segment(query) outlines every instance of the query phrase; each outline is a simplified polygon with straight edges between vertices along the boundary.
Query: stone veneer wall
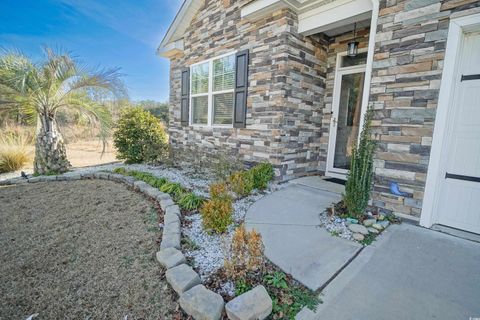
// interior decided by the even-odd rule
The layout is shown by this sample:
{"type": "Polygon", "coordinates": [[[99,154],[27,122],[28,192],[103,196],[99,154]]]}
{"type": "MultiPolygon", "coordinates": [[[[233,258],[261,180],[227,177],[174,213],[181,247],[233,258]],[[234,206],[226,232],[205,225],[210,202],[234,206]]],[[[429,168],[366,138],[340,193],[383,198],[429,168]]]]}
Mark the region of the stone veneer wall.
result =
{"type": "Polygon", "coordinates": [[[298,35],[296,15],[288,10],[280,10],[253,22],[240,19],[240,7],[250,1],[230,1],[218,0],[207,2],[206,6],[197,13],[185,35],[184,55],[171,58],[170,123],[169,133],[173,147],[189,149],[199,153],[229,153],[237,156],[246,161],[269,161],[276,167],[277,175],[283,179],[304,175],[310,172],[317,172],[320,160],[326,156],[321,154],[320,143],[324,87],[326,71],[326,49],[322,49],[311,38],[298,35]],[[247,109],[247,125],[245,129],[180,126],[180,103],[181,69],[194,63],[226,53],[245,49],[250,49],[249,81],[247,109]]]}
{"type": "Polygon", "coordinates": [[[444,59],[449,22],[450,18],[480,12],[480,0],[452,0],[448,1],[428,0],[381,0],[373,66],[370,103],[375,110],[374,128],[380,143],[375,162],[375,181],[373,204],[383,211],[406,215],[416,218],[420,217],[427,172],[437,104],[444,59]],[[393,197],[388,191],[389,181],[398,181],[402,189],[410,193],[411,197],[393,197]]]}

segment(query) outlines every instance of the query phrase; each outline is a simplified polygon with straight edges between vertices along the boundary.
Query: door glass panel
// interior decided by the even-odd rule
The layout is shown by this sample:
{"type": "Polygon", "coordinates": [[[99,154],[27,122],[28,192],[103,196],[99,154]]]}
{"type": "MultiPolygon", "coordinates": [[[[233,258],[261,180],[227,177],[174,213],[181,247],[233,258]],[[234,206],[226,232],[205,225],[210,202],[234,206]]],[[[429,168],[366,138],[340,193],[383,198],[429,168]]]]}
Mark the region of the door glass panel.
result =
{"type": "Polygon", "coordinates": [[[348,56],[343,56],[342,58],[341,65],[342,69],[344,67],[348,67],[366,64],[368,52],[362,52],[362,53],[358,53],[356,56],[352,57],[348,56]]]}
{"type": "Polygon", "coordinates": [[[336,168],[349,170],[353,146],[356,142],[358,137],[361,112],[364,78],[365,75],[362,71],[361,73],[347,74],[342,76],[339,103],[339,110],[338,117],[336,120],[336,128],[337,126],[334,161],[334,167],[336,168]]]}

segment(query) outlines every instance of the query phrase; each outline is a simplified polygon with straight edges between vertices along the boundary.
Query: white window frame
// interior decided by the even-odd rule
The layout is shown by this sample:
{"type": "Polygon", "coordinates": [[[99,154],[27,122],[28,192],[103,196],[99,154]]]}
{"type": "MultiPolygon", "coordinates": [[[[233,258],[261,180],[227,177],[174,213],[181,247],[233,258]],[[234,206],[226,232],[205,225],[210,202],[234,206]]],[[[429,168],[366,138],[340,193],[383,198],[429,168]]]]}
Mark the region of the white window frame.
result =
{"type": "MultiPolygon", "coordinates": [[[[233,117],[234,109],[233,111],[234,105],[232,109],[232,124],[213,124],[213,96],[215,95],[227,93],[233,93],[234,95],[235,88],[229,89],[230,90],[213,91],[213,61],[229,56],[234,55],[238,52],[236,51],[221,55],[190,65],[190,83],[189,118],[189,122],[190,126],[197,127],[212,127],[229,128],[233,128],[233,117]],[[198,65],[204,64],[208,63],[209,70],[208,87],[208,92],[204,93],[194,94],[192,92],[192,81],[193,75],[192,68],[198,65]],[[193,123],[193,98],[202,96],[208,96],[208,105],[207,120],[207,124],[197,124],[193,123]]],[[[234,77],[236,77],[236,73],[235,71],[234,77]]]]}

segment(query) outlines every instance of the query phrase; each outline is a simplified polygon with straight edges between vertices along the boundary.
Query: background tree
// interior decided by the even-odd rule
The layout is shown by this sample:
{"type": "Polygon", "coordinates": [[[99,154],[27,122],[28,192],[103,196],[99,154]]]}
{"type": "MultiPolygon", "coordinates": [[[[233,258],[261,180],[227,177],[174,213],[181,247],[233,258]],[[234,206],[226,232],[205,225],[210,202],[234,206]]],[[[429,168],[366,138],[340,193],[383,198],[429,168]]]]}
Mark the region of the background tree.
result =
{"type": "Polygon", "coordinates": [[[67,171],[70,165],[66,155],[65,144],[58,127],[57,117],[60,110],[67,109],[77,113],[89,121],[98,125],[100,129],[100,136],[104,142],[109,135],[112,125],[111,115],[108,109],[102,102],[126,94],[117,69],[90,71],[80,65],[70,54],[57,52],[45,47],[44,52],[44,59],[37,64],[21,53],[14,51],[3,51],[0,56],[0,109],[12,112],[20,112],[22,119],[27,119],[36,125],[34,170],[36,174],[60,173],[67,171]]]}
{"type": "Polygon", "coordinates": [[[167,125],[168,125],[169,120],[169,116],[168,111],[169,113],[168,103],[164,102],[160,102],[152,100],[141,100],[136,103],[136,106],[138,106],[148,111],[158,118],[162,120],[166,126],[167,125]]]}

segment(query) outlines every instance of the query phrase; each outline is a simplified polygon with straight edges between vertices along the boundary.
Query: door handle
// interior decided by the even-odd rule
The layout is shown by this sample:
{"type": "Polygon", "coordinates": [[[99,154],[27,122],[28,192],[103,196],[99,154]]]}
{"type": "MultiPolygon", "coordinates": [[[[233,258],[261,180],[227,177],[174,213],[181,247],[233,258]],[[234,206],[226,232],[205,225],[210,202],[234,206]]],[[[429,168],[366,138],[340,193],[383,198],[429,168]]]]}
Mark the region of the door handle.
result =
{"type": "Polygon", "coordinates": [[[453,174],[447,172],[445,176],[445,179],[453,179],[466,181],[475,182],[480,182],[480,177],[468,176],[463,175],[453,174]]]}

